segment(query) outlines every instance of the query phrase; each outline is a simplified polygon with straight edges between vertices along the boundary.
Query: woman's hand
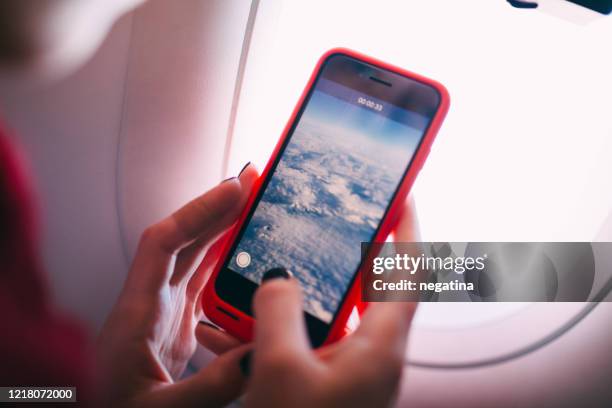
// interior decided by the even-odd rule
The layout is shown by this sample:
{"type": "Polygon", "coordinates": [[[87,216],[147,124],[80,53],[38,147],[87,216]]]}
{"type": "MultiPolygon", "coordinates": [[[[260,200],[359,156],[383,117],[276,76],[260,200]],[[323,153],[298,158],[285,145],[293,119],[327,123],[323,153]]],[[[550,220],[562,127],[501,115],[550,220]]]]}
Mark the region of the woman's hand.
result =
{"type": "MultiPolygon", "coordinates": [[[[304,323],[301,291],[295,279],[276,279],[264,283],[256,293],[254,301],[254,309],[257,320],[250,378],[247,390],[246,407],[382,407],[389,406],[395,398],[404,364],[407,338],[412,318],[416,308],[416,303],[374,303],[368,308],[358,328],[352,335],[333,345],[314,351],[310,347],[304,323]]],[[[408,242],[416,240],[417,230],[412,206],[408,206],[396,231],[396,241],[408,242]]]]}
{"type": "MultiPolygon", "coordinates": [[[[122,292],[103,328],[98,341],[98,361],[101,383],[107,382],[101,389],[101,399],[109,406],[223,406],[239,396],[244,380],[237,363],[249,347],[233,342],[231,351],[218,358],[201,371],[185,380],[178,381],[196,348],[195,332],[202,315],[200,298],[203,286],[215,261],[219,249],[215,242],[236,220],[244,206],[258,173],[252,166],[247,165],[238,178],[228,180],[191,202],[166,219],[148,228],[143,234],[122,292]]],[[[205,330],[198,336],[205,341],[214,343],[216,335],[205,330]]]]}

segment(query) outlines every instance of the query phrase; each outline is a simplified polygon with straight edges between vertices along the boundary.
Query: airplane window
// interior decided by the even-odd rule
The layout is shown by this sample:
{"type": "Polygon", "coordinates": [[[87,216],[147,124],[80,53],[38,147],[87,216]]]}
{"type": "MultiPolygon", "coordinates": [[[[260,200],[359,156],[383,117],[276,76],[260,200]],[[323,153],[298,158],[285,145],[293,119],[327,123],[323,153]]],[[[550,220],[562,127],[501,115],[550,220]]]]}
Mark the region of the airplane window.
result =
{"type": "MultiPolygon", "coordinates": [[[[612,60],[601,57],[612,36],[612,23],[608,17],[566,2],[540,1],[538,9],[518,10],[505,3],[482,0],[471,2],[408,2],[378,1],[376,7],[349,1],[261,2],[249,50],[235,121],[228,170],[231,175],[255,154],[258,166],[263,167],[296,102],[318,57],[331,47],[346,46],[440,80],[450,89],[452,108],[413,190],[424,240],[457,241],[483,240],[496,241],[592,241],[601,235],[602,226],[612,208],[611,174],[612,132],[607,113],[612,99],[612,60]],[[465,7],[478,11],[466,14],[465,7]]],[[[470,336],[461,337],[469,342],[458,359],[453,351],[440,359],[463,361],[470,358],[484,359],[525,347],[549,335],[583,312],[583,305],[504,303],[496,304],[423,304],[418,312],[412,355],[420,361],[435,357],[426,352],[432,341],[456,351],[446,333],[479,336],[487,336],[488,342],[497,341],[494,332],[501,327],[525,327],[530,320],[547,316],[537,328],[512,332],[491,349],[469,346],[470,336]]]]}

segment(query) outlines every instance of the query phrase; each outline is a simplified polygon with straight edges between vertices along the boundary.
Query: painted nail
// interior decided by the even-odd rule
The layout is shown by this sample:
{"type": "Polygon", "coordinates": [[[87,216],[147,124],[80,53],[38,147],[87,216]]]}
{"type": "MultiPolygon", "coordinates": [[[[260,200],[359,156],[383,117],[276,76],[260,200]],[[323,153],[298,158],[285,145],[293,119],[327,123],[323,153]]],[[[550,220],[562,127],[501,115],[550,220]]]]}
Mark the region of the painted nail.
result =
{"type": "Polygon", "coordinates": [[[244,377],[249,377],[250,373],[251,360],[252,356],[252,353],[253,352],[249,351],[240,359],[239,364],[240,369],[244,377]]]}
{"type": "Polygon", "coordinates": [[[281,267],[276,267],[278,268],[273,268],[264,273],[263,277],[262,278],[262,284],[267,281],[281,278],[283,279],[287,279],[291,278],[289,273],[286,269],[281,267]]]}
{"type": "Polygon", "coordinates": [[[243,167],[239,173],[238,177],[240,177],[240,176],[243,172],[251,163],[250,161],[246,163],[243,167]]]}
{"type": "Polygon", "coordinates": [[[210,327],[216,330],[219,330],[219,328],[215,325],[209,322],[205,321],[199,321],[198,323],[205,326],[210,327]]]}
{"type": "Polygon", "coordinates": [[[538,3],[533,1],[513,0],[507,0],[508,3],[512,6],[516,8],[529,9],[533,9],[538,7],[538,3]]]}

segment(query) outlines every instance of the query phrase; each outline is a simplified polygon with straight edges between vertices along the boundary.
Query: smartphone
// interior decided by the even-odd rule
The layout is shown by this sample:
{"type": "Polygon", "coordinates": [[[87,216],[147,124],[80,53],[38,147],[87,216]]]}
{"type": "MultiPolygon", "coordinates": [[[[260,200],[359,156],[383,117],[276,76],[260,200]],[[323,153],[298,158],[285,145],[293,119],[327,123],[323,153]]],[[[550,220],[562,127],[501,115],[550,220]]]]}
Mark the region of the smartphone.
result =
{"type": "Polygon", "coordinates": [[[251,341],[254,319],[251,305],[253,296],[265,272],[273,268],[285,268],[299,281],[304,293],[304,312],[310,340],[315,347],[343,338],[345,325],[360,296],[358,273],[362,263],[361,242],[383,242],[395,225],[411,186],[426,157],[449,106],[448,91],[437,82],[347,49],[333,49],[321,58],[246,206],[236,225],[227,235],[220,259],[207,283],[203,299],[204,312],[210,320],[243,341],[251,341]]]}

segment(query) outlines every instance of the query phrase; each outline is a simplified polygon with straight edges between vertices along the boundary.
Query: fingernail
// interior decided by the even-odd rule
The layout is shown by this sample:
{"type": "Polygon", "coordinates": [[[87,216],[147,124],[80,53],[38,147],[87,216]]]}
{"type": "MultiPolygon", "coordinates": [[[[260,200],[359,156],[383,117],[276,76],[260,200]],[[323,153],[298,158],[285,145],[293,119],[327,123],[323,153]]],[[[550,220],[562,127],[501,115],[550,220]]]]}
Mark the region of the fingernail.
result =
{"type": "Polygon", "coordinates": [[[219,330],[219,328],[215,325],[209,322],[205,321],[199,321],[198,323],[205,326],[210,327],[216,330],[219,330]]]}
{"type": "Polygon", "coordinates": [[[243,172],[251,163],[250,161],[246,163],[243,167],[239,173],[238,177],[240,177],[243,172]]]}
{"type": "Polygon", "coordinates": [[[239,364],[240,369],[244,377],[249,377],[250,373],[250,370],[252,353],[253,352],[249,351],[240,359],[239,364]]]}
{"type": "Polygon", "coordinates": [[[262,284],[267,281],[281,278],[284,279],[289,279],[291,275],[290,274],[286,269],[281,267],[276,267],[278,268],[273,268],[264,273],[264,274],[262,278],[262,284]]]}
{"type": "Polygon", "coordinates": [[[527,8],[531,9],[539,7],[537,2],[521,0],[507,0],[510,5],[516,8],[527,8]]]}
{"type": "Polygon", "coordinates": [[[222,181],[221,183],[224,183],[228,181],[236,179],[238,177],[232,176],[234,177],[230,177],[222,181]]]}

